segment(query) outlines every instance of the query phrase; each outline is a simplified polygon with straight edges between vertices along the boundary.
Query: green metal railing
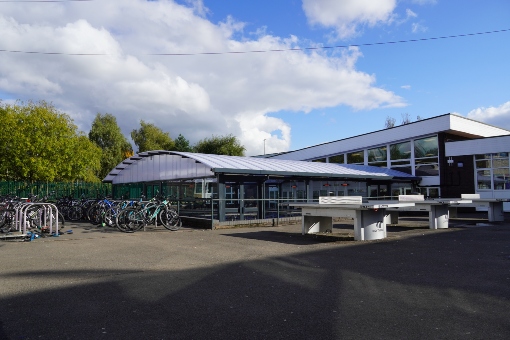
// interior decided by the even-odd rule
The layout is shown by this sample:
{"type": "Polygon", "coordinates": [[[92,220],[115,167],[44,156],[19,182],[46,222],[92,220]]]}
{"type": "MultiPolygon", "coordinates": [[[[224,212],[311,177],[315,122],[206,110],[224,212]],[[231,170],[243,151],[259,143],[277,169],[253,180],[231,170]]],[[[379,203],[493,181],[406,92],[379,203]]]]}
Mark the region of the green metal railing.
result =
{"type": "Polygon", "coordinates": [[[69,182],[0,182],[0,195],[15,195],[19,197],[27,197],[30,195],[36,195],[40,197],[47,196],[56,198],[66,196],[71,196],[75,198],[85,197],[90,198],[109,196],[112,194],[112,187],[110,183],[69,182]]]}

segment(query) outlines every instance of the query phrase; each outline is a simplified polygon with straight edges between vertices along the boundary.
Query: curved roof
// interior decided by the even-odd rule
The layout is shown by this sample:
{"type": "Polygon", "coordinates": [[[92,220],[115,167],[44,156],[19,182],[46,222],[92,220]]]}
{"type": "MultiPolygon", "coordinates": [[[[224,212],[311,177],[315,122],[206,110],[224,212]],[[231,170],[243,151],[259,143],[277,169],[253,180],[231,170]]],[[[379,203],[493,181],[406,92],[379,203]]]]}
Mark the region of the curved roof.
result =
{"type": "Polygon", "coordinates": [[[393,179],[414,180],[418,178],[405,173],[386,168],[360,165],[310,162],[261,158],[218,155],[159,150],[140,153],[123,161],[104,178],[102,182],[109,182],[114,184],[187,179],[214,177],[219,174],[260,175],[290,177],[372,179],[393,179]]]}

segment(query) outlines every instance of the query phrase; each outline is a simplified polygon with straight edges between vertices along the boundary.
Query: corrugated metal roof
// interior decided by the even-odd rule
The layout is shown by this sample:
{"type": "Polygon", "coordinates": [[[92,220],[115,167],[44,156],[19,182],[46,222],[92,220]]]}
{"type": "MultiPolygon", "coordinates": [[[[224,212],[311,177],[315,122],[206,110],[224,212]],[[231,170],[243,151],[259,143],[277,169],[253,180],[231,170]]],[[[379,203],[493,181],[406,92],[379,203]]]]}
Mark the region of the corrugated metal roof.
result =
{"type": "MultiPolygon", "coordinates": [[[[115,182],[116,177],[123,171],[129,171],[129,168],[137,165],[137,160],[141,159],[148,161],[147,154],[156,157],[165,157],[171,155],[176,155],[180,156],[184,159],[193,159],[196,163],[200,163],[210,168],[212,173],[234,174],[287,176],[347,178],[372,179],[391,179],[395,178],[412,180],[418,178],[411,175],[401,172],[386,168],[360,165],[312,162],[233,156],[167,151],[157,151],[136,155],[130,158],[134,162],[124,161],[105,177],[104,182],[115,182]]],[[[170,176],[162,177],[161,173],[168,173],[164,171],[160,171],[154,174],[153,178],[147,178],[147,173],[144,173],[144,179],[134,179],[130,181],[134,182],[165,180],[175,179],[170,176]]],[[[190,179],[195,177],[189,176],[190,179]]]]}
{"type": "Polygon", "coordinates": [[[239,173],[239,170],[245,170],[250,173],[269,174],[283,173],[294,174],[307,174],[312,176],[322,174],[342,176],[365,177],[386,177],[390,178],[397,177],[413,177],[404,173],[386,168],[360,165],[329,163],[298,161],[244,157],[206,154],[181,153],[189,157],[209,166],[217,173],[239,173]]]}

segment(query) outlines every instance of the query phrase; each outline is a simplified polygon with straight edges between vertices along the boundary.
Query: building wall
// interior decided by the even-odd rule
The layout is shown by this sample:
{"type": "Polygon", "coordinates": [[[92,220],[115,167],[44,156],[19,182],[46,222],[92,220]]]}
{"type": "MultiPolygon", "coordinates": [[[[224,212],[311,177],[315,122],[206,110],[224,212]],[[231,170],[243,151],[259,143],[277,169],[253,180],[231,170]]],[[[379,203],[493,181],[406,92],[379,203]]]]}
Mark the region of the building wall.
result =
{"type": "Polygon", "coordinates": [[[460,198],[462,194],[471,194],[475,193],[474,169],[473,158],[472,156],[458,156],[452,158],[453,163],[449,164],[447,162],[448,158],[444,157],[445,159],[442,169],[441,187],[442,197],[453,198],[460,198]]]}
{"type": "MultiPolygon", "coordinates": [[[[477,193],[483,198],[510,199],[510,167],[508,155],[510,154],[510,135],[502,136],[461,141],[448,140],[445,145],[445,151],[446,159],[451,159],[453,163],[450,171],[455,174],[459,162],[463,163],[462,171],[459,172],[462,177],[459,185],[463,193],[477,193]],[[467,186],[468,182],[472,183],[472,186],[467,186]]],[[[504,203],[504,211],[510,211],[510,203],[504,203]]]]}
{"type": "Polygon", "coordinates": [[[441,196],[447,198],[460,198],[462,194],[471,194],[475,193],[474,169],[473,156],[459,156],[451,158],[452,163],[448,163],[449,157],[445,157],[446,153],[445,148],[446,142],[460,141],[468,139],[467,138],[451,134],[443,133],[439,135],[440,173],[440,180],[441,196]]]}
{"type": "MultiPolygon", "coordinates": [[[[331,162],[332,156],[342,155],[344,163],[353,163],[347,159],[350,153],[361,152],[364,156],[360,164],[391,167],[398,166],[405,166],[404,162],[390,160],[390,148],[392,144],[410,141],[413,151],[415,141],[430,136],[438,135],[438,156],[439,176],[428,175],[422,171],[418,172],[418,165],[422,169],[427,168],[427,164],[423,165],[423,158],[418,160],[413,156],[410,163],[413,175],[422,177],[419,190],[422,194],[432,197],[459,197],[463,193],[475,193],[475,186],[473,161],[464,157],[459,157],[454,164],[450,165],[446,156],[445,142],[463,141],[478,137],[496,136],[508,133],[508,131],[459,116],[447,114],[429,119],[345,139],[311,147],[277,156],[276,158],[296,159],[312,161],[331,162]],[[385,146],[388,153],[387,164],[371,164],[367,158],[368,150],[385,146]],[[464,167],[458,167],[459,161],[464,167]]],[[[405,173],[410,171],[402,168],[405,173]]],[[[380,163],[384,163],[383,159],[380,163]]]]}

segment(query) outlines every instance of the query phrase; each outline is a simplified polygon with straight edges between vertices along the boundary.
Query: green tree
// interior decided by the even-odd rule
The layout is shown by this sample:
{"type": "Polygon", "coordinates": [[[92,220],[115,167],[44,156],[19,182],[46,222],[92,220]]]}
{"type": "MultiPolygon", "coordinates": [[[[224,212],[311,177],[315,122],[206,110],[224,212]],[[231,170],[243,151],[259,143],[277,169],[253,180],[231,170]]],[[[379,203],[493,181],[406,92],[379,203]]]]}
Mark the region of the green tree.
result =
{"type": "Polygon", "coordinates": [[[98,113],[93,121],[89,135],[89,139],[97,145],[102,151],[101,165],[100,169],[97,173],[97,176],[102,179],[116,166],[126,158],[130,157],[133,154],[131,145],[123,134],[114,115],[106,113],[104,114],[98,113]]]}
{"type": "Polygon", "coordinates": [[[175,149],[176,151],[187,152],[193,152],[193,148],[188,140],[181,134],[179,134],[179,135],[175,140],[175,149]]]}
{"type": "Polygon", "coordinates": [[[199,141],[195,146],[195,152],[209,154],[227,155],[234,156],[244,156],[245,147],[241,145],[238,139],[234,136],[230,134],[226,136],[214,136],[199,141]]]}
{"type": "Polygon", "coordinates": [[[153,124],[149,123],[145,123],[142,119],[139,125],[141,125],[138,130],[134,129],[131,133],[131,137],[138,148],[137,152],[141,152],[153,150],[175,150],[175,144],[168,133],[164,132],[153,124]]]}
{"type": "Polygon", "coordinates": [[[18,102],[14,105],[0,104],[0,154],[2,161],[0,165],[0,178],[4,180],[43,181],[71,181],[76,180],[99,181],[93,174],[99,167],[101,155],[101,150],[88,140],[84,134],[78,131],[76,126],[68,115],[59,111],[52,105],[44,101],[36,102],[18,102]]]}

